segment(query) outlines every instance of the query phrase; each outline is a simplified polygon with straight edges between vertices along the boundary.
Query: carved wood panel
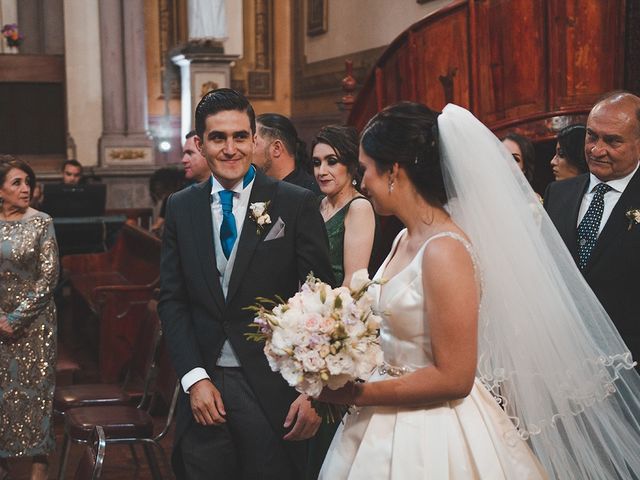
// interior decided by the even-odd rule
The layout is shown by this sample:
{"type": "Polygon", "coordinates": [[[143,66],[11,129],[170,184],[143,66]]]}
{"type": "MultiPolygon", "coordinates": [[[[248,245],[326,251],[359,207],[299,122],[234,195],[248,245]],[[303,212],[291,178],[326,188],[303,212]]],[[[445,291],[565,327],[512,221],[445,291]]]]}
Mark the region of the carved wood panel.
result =
{"type": "Polygon", "coordinates": [[[457,11],[424,29],[414,35],[416,58],[415,68],[417,77],[416,90],[417,100],[426,104],[435,109],[441,109],[448,103],[452,102],[465,107],[469,107],[470,98],[469,85],[469,60],[467,18],[465,11],[457,11]]]}
{"type": "Polygon", "coordinates": [[[434,108],[441,108],[449,100],[467,107],[494,131],[521,130],[535,140],[554,139],[560,126],[587,115],[597,98],[608,91],[619,88],[639,88],[636,47],[640,37],[637,20],[640,16],[640,2],[625,0],[453,0],[450,4],[421,20],[399,36],[379,58],[357,97],[348,122],[360,127],[370,118],[373,108],[381,108],[395,101],[416,99],[434,108]]]}
{"type": "Polygon", "coordinates": [[[550,68],[551,108],[555,110],[581,104],[593,104],[602,93],[623,86],[624,22],[624,0],[600,0],[596,2],[587,0],[567,0],[560,2],[549,1],[549,18],[550,68]]]}
{"type": "Polygon", "coordinates": [[[546,45],[545,22],[546,15],[545,2],[541,0],[480,0],[475,3],[475,18],[470,19],[476,25],[477,71],[477,95],[474,101],[477,113],[483,121],[488,122],[530,115],[546,110],[546,45]]]}

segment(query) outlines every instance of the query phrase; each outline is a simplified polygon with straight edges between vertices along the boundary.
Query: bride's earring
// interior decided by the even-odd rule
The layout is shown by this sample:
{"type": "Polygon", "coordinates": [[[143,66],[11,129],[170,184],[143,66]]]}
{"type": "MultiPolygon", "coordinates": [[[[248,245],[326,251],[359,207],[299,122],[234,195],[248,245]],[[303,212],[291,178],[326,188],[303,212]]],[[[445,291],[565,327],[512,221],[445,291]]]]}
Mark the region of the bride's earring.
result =
{"type": "Polygon", "coordinates": [[[388,191],[390,195],[393,192],[394,188],[394,180],[391,176],[389,179],[388,187],[388,191]]]}
{"type": "Polygon", "coordinates": [[[352,184],[354,187],[357,186],[357,181],[358,180],[354,179],[352,180],[352,184]]]}

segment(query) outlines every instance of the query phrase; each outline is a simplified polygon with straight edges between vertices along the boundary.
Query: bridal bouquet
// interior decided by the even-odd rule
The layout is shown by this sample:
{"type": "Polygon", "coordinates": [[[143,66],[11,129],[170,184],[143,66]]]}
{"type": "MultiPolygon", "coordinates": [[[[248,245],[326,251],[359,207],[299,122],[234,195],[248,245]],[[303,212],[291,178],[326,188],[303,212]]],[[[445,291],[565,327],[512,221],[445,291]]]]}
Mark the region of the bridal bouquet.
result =
{"type": "MultiPolygon", "coordinates": [[[[298,293],[287,301],[258,298],[256,305],[247,308],[257,313],[253,324],[258,332],[246,334],[248,338],[255,341],[265,341],[264,351],[272,370],[280,373],[287,382],[299,392],[316,398],[325,386],[335,390],[343,386],[348,382],[366,378],[375,367],[382,363],[382,353],[379,343],[379,330],[381,319],[372,309],[373,300],[367,289],[376,282],[369,280],[367,272],[364,268],[354,273],[349,288],[341,287],[333,289],[310,274],[298,293]]],[[[314,401],[314,405],[327,420],[335,420],[342,411],[314,401]]]]}

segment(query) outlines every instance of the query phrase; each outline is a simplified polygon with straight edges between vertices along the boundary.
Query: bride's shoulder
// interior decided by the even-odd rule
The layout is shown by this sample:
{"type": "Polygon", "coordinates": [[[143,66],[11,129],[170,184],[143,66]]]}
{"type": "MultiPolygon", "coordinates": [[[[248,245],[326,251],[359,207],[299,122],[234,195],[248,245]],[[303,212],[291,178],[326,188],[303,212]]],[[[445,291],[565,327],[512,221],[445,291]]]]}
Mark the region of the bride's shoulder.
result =
{"type": "Polygon", "coordinates": [[[463,231],[458,229],[454,230],[452,229],[437,233],[431,236],[424,241],[423,248],[425,249],[431,245],[439,245],[441,249],[455,248],[461,246],[468,250],[472,248],[472,245],[469,239],[463,231]]]}
{"type": "Polygon", "coordinates": [[[438,233],[428,238],[424,243],[422,250],[423,269],[427,268],[438,271],[448,269],[458,266],[466,270],[471,264],[472,270],[475,265],[475,259],[472,245],[467,236],[461,231],[455,231],[451,230],[438,233]]]}

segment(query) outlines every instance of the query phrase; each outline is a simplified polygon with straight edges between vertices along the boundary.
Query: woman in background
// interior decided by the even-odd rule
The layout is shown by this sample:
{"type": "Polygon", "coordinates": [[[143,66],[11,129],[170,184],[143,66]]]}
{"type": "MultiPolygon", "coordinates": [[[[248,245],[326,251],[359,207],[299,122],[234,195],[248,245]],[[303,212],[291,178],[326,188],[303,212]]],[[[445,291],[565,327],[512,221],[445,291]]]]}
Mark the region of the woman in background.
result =
{"type": "Polygon", "coordinates": [[[58,274],[58,253],[51,217],[29,206],[36,175],[28,164],[13,157],[2,155],[0,159],[0,479],[8,478],[7,459],[14,457],[33,457],[31,479],[40,480],[48,478],[48,465],[47,456],[55,447],[52,416],[52,409],[55,380],[56,348],[56,313],[53,296],[58,274]]]}
{"type": "Polygon", "coordinates": [[[556,153],[550,162],[553,172],[556,181],[568,179],[589,171],[586,162],[584,148],[586,132],[586,127],[582,125],[571,125],[562,129],[557,136],[556,153]]]}
{"type": "MultiPolygon", "coordinates": [[[[355,128],[343,126],[326,126],[319,131],[312,141],[312,160],[315,178],[324,196],[320,203],[320,210],[326,225],[329,242],[329,251],[336,285],[349,285],[352,276],[355,271],[369,267],[372,257],[376,234],[376,220],[372,205],[358,190],[360,177],[358,170],[358,135],[355,128]]],[[[323,423],[315,436],[311,439],[307,476],[308,480],[317,479],[321,466],[338,424],[323,423]]]]}
{"type": "Polygon", "coordinates": [[[312,161],[316,180],[322,192],[325,196],[320,203],[320,209],[328,232],[330,252],[334,274],[337,285],[349,285],[353,272],[363,268],[368,268],[372,255],[376,230],[376,222],[373,208],[367,198],[359,192],[358,157],[358,138],[356,128],[343,126],[328,126],[321,129],[312,141],[312,161]]]}
{"type": "Polygon", "coordinates": [[[527,138],[516,133],[510,132],[503,138],[502,142],[512,155],[514,159],[517,163],[520,169],[528,180],[529,184],[533,186],[535,163],[535,150],[531,141],[527,138]]]}

